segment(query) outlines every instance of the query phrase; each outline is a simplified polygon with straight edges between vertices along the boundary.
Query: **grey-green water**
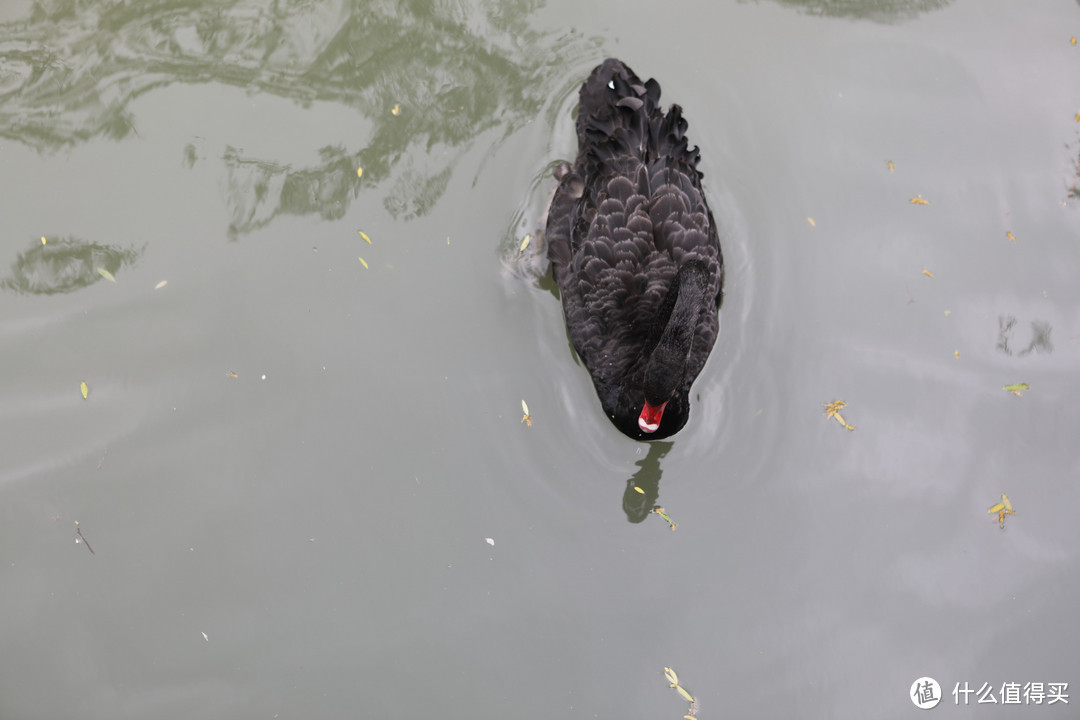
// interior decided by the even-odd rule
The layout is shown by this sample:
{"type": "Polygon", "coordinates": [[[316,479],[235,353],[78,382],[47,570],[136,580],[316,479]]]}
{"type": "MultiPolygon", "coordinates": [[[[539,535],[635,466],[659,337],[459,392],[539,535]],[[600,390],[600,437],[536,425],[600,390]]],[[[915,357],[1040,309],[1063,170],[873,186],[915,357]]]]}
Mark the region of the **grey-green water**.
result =
{"type": "Polygon", "coordinates": [[[907,695],[915,678],[934,676],[945,693],[934,717],[1074,717],[1077,702],[1007,707],[999,695],[1005,683],[1064,683],[1080,694],[1079,388],[1080,157],[1080,5],[1074,2],[505,2],[36,2],[0,8],[0,573],[0,718],[682,718],[689,705],[663,678],[668,665],[699,702],[699,718],[897,718],[919,714],[907,695]],[[729,265],[720,339],[696,387],[690,425],[669,443],[635,444],[612,428],[568,346],[560,309],[535,249],[516,250],[541,221],[553,162],[574,155],[571,113],[581,79],[609,54],[663,85],[663,100],[684,105],[729,265]],[[954,687],[991,685],[998,704],[955,703],[954,687]],[[1005,491],[1017,509],[1003,531],[988,510],[1005,491]],[[840,398],[849,432],[822,411],[840,398]],[[654,505],[679,524],[671,533],[654,505]],[[1025,382],[1021,398],[1001,388],[1025,382]]]}

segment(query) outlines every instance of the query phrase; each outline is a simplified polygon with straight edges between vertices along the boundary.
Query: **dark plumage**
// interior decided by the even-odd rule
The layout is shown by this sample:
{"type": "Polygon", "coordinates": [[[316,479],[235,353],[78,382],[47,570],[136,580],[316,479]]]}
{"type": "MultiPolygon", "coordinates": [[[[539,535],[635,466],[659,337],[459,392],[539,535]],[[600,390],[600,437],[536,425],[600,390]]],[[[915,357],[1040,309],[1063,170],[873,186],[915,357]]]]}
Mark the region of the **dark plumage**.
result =
{"type": "Polygon", "coordinates": [[[644,83],[618,59],[608,59],[593,71],[580,90],[577,124],[579,151],[572,169],[562,168],[547,220],[548,254],[561,295],[570,337],[591,375],[605,413],[622,432],[636,439],[661,439],[681,430],[689,417],[689,389],[705,363],[717,336],[723,264],[715,223],[702,191],[698,147],[689,150],[681,108],[673,104],[665,115],[659,108],[660,87],[654,79],[644,83]]]}

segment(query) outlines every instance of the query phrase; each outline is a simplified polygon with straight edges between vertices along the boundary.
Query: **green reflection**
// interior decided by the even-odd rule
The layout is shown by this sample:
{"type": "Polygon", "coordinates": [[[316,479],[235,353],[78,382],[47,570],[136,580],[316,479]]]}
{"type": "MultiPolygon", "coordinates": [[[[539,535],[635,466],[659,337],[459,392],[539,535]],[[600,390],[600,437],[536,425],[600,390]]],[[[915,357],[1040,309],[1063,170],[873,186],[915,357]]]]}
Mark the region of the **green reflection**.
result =
{"type": "Polygon", "coordinates": [[[622,506],[629,522],[640,523],[657,507],[656,503],[659,497],[659,485],[662,474],[660,463],[673,446],[673,442],[667,441],[649,443],[647,455],[636,463],[638,470],[627,481],[622,500],[622,506]]]}
{"type": "MultiPolygon", "coordinates": [[[[383,205],[397,219],[410,219],[428,212],[447,189],[456,161],[483,134],[496,144],[539,115],[575,59],[595,57],[598,43],[571,31],[552,32],[533,28],[528,19],[544,0],[342,0],[265,2],[261,0],[147,0],[138,3],[38,0],[27,19],[0,26],[0,135],[49,154],[99,137],[116,140],[137,136],[137,120],[126,108],[143,93],[175,83],[217,83],[289,99],[306,108],[318,99],[348,106],[367,119],[368,134],[355,148],[322,147],[318,163],[300,169],[268,157],[250,157],[232,147],[223,155],[232,237],[249,233],[281,214],[315,215],[328,219],[340,218],[361,189],[383,188],[383,205]]],[[[184,164],[193,165],[192,150],[184,149],[184,164]]]]}
{"type": "Polygon", "coordinates": [[[870,20],[875,22],[888,23],[913,19],[923,13],[940,10],[952,4],[954,0],[773,0],[779,4],[802,9],[807,14],[828,17],[839,17],[870,20]]]}
{"type": "Polygon", "coordinates": [[[97,269],[102,268],[117,277],[121,268],[133,264],[144,250],[125,249],[93,243],[69,237],[61,239],[48,239],[47,245],[35,240],[32,248],[19,254],[12,268],[11,276],[0,281],[0,288],[28,294],[55,294],[72,292],[105,279],[97,269]]]}

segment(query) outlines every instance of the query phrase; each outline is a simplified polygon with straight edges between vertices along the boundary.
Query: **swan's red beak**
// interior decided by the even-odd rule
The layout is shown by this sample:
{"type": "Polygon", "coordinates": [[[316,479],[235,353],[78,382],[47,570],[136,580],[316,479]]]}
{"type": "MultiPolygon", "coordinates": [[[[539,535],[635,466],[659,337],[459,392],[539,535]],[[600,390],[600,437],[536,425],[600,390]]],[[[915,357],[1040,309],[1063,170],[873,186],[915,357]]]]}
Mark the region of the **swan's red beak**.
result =
{"type": "Polygon", "coordinates": [[[652,406],[646,400],[638,421],[639,427],[643,433],[652,433],[657,430],[661,421],[662,415],[668,401],[666,401],[658,406],[652,406]]]}

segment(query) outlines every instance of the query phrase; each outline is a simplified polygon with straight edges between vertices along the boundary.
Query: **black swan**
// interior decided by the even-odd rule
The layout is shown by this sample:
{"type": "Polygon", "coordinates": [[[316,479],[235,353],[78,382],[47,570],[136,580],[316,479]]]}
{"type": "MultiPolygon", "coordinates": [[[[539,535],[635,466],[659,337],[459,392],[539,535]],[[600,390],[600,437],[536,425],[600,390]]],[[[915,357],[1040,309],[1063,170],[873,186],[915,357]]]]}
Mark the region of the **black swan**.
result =
{"type": "Polygon", "coordinates": [[[660,86],[653,78],[644,83],[621,61],[610,58],[594,69],[580,91],[576,125],[579,151],[572,169],[564,162],[549,210],[546,234],[554,278],[559,287],[571,341],[590,373],[603,408],[618,430],[635,439],[661,439],[677,433],[689,420],[689,389],[705,363],[718,334],[718,308],[721,301],[723,262],[715,223],[702,191],[698,148],[689,149],[681,107],[673,104],[665,115],[658,106],[660,86]]]}

